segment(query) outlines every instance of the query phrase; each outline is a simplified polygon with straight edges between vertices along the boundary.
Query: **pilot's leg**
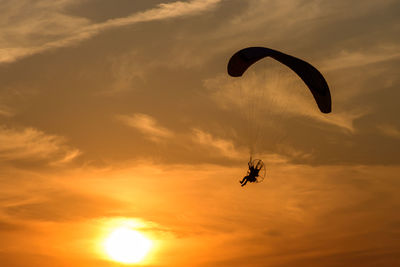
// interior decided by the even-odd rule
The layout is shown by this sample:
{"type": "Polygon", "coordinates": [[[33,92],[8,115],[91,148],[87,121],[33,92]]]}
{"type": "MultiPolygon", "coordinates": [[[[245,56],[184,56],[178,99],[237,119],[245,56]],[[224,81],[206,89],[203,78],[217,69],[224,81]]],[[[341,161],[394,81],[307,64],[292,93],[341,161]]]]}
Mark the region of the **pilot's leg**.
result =
{"type": "Polygon", "coordinates": [[[248,179],[248,176],[247,176],[243,177],[243,178],[240,182],[242,185],[245,181],[246,180],[248,179]]]}

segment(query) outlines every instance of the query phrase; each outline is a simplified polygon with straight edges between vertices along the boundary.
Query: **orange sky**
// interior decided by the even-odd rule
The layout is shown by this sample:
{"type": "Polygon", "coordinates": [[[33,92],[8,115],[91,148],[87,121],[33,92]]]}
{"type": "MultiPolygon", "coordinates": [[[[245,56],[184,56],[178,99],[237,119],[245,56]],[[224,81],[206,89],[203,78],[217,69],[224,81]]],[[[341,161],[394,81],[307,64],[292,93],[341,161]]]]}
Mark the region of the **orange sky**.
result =
{"type": "Polygon", "coordinates": [[[102,242],[115,227],[128,224],[154,241],[154,248],[141,265],[150,266],[400,266],[400,195],[400,183],[399,58],[399,21],[400,7],[395,0],[376,1],[220,0],[163,1],[159,0],[37,0],[9,0],[0,3],[0,171],[0,266],[122,266],[109,260],[102,250],[102,242]],[[294,74],[267,60],[258,64],[242,78],[231,78],[226,73],[226,65],[233,52],[248,46],[271,47],[309,61],[322,72],[330,85],[333,102],[333,113],[321,115],[310,94],[294,74]],[[248,98],[256,91],[261,93],[254,123],[262,126],[261,140],[257,145],[257,155],[267,164],[267,179],[262,183],[240,187],[239,181],[245,174],[249,155],[248,114],[248,98]]]}

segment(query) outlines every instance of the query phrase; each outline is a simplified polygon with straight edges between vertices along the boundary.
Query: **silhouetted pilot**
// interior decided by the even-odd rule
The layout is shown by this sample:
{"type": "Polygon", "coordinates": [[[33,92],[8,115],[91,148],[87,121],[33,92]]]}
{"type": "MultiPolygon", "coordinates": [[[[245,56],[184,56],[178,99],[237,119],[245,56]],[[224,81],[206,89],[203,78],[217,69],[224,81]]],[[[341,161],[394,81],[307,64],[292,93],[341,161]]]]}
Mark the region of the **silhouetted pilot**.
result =
{"type": "Polygon", "coordinates": [[[256,165],[254,167],[251,157],[248,163],[249,169],[247,175],[240,181],[241,185],[241,186],[245,186],[247,183],[248,182],[252,183],[257,181],[257,178],[262,167],[262,165],[261,161],[258,161],[256,165]]]}

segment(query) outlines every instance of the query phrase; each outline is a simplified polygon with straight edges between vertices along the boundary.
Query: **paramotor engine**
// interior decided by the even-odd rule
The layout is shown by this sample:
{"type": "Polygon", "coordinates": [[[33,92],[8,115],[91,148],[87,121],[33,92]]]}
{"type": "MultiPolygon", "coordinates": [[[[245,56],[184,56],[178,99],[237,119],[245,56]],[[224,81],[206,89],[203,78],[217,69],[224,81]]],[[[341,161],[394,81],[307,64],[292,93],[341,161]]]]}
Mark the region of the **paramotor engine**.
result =
{"type": "MultiPolygon", "coordinates": [[[[259,172],[257,177],[256,178],[256,183],[260,183],[261,182],[265,179],[266,175],[266,168],[264,162],[260,159],[253,159],[250,164],[252,165],[250,166],[259,166],[259,172]]],[[[251,174],[250,173],[250,170],[249,169],[247,175],[251,174]]]]}

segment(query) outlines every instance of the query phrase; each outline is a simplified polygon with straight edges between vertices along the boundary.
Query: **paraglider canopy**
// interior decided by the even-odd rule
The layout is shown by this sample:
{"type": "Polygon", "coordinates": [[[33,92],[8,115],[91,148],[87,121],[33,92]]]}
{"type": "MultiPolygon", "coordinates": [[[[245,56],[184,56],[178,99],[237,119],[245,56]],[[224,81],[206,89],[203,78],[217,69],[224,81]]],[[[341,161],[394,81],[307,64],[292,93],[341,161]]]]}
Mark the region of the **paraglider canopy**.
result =
{"type": "Polygon", "coordinates": [[[229,61],[227,69],[230,76],[239,77],[254,63],[266,57],[270,57],[285,65],[294,71],[305,83],[311,92],[321,112],[326,113],[331,113],[331,97],[328,85],[321,73],[314,67],[310,64],[300,59],[283,53],[269,48],[259,47],[249,47],[236,52],[229,61]]]}

